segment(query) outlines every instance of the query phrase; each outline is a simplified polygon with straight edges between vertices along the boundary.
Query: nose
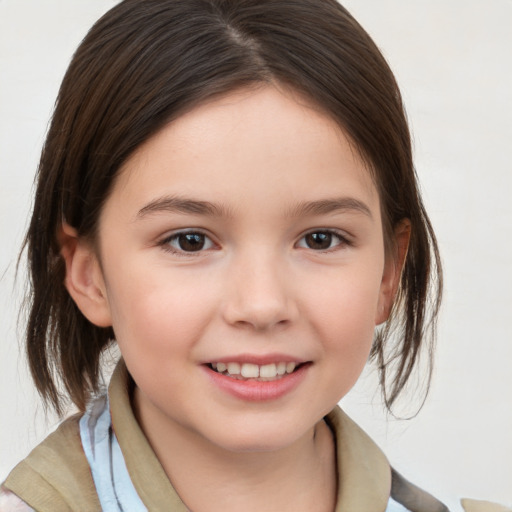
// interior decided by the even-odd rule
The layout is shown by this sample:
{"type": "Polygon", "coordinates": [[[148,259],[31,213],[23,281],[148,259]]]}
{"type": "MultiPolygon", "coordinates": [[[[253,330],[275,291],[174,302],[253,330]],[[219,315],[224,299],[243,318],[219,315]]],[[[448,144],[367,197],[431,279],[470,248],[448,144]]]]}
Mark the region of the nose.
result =
{"type": "Polygon", "coordinates": [[[227,280],[228,284],[224,301],[224,317],[226,322],[237,327],[249,327],[255,330],[264,331],[291,323],[297,316],[297,306],[291,289],[289,285],[290,277],[286,271],[285,266],[280,262],[278,257],[269,254],[263,255],[256,254],[246,257],[241,257],[229,267],[227,280]]]}

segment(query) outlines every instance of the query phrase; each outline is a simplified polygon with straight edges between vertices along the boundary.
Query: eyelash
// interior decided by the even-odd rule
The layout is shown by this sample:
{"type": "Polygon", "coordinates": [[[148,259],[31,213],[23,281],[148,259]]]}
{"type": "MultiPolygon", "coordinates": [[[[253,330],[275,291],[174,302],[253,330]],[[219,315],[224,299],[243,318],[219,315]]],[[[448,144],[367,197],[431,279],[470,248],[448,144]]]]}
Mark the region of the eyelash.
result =
{"type": "Polygon", "coordinates": [[[296,245],[297,246],[306,249],[310,249],[316,252],[325,253],[335,251],[343,247],[348,247],[352,246],[352,242],[343,234],[336,230],[330,229],[316,229],[308,232],[303,235],[299,240],[296,245]],[[310,247],[304,246],[299,245],[301,241],[306,240],[307,236],[312,236],[315,235],[326,235],[329,237],[331,237],[329,247],[325,248],[317,249],[316,250],[310,247]],[[331,246],[333,239],[337,239],[339,241],[335,245],[331,246]]]}
{"type": "MultiPolygon", "coordinates": [[[[210,249],[215,248],[215,242],[206,234],[199,230],[184,230],[172,234],[163,239],[159,244],[164,250],[173,254],[184,257],[192,257],[210,249]],[[180,244],[180,237],[185,237],[190,236],[201,237],[203,244],[198,250],[186,250],[182,247],[173,247],[173,242],[180,244]]],[[[316,229],[303,234],[295,245],[295,247],[312,250],[315,252],[324,253],[333,252],[342,247],[349,247],[353,244],[345,235],[336,230],[330,229],[316,229]],[[321,235],[326,236],[329,243],[328,247],[315,249],[307,245],[307,236],[321,235]],[[334,245],[331,245],[336,238],[339,242],[334,245]],[[304,241],[304,245],[300,244],[304,241]]]]}
{"type": "Polygon", "coordinates": [[[209,236],[200,230],[185,230],[174,233],[160,241],[159,244],[165,251],[179,256],[188,257],[200,254],[206,250],[213,248],[215,244],[209,236]],[[177,240],[179,244],[179,238],[193,235],[203,237],[205,242],[208,246],[205,250],[204,246],[197,250],[188,251],[181,248],[172,247],[172,243],[177,240]]]}

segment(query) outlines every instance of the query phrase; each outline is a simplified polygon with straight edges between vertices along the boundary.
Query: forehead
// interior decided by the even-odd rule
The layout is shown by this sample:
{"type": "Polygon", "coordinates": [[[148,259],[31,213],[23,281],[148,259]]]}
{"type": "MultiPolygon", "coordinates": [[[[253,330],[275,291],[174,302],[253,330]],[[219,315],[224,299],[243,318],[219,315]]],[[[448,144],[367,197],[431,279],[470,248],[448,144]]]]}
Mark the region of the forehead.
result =
{"type": "Polygon", "coordinates": [[[257,201],[263,189],[266,199],[275,198],[281,207],[287,204],[292,208],[298,202],[341,195],[364,196],[365,202],[378,203],[378,197],[369,172],[355,149],[338,124],[314,104],[292,90],[270,86],[262,86],[237,90],[198,106],[167,125],[140,147],[128,160],[120,171],[113,190],[142,203],[154,199],[155,194],[182,194],[208,200],[214,195],[235,210],[251,199],[257,201]]]}

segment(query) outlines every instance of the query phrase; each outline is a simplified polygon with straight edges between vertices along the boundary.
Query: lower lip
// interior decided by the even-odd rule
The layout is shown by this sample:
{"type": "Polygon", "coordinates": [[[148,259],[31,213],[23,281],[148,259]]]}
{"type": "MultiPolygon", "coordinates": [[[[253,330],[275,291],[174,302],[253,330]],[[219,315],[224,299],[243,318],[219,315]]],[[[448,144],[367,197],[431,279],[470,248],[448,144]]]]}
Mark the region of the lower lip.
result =
{"type": "Polygon", "coordinates": [[[305,377],[310,364],[304,364],[293,372],[273,381],[240,380],[232,378],[214,371],[208,366],[204,367],[213,383],[227,393],[235,397],[245,401],[258,402],[276,400],[293,391],[302,381],[305,377]]]}

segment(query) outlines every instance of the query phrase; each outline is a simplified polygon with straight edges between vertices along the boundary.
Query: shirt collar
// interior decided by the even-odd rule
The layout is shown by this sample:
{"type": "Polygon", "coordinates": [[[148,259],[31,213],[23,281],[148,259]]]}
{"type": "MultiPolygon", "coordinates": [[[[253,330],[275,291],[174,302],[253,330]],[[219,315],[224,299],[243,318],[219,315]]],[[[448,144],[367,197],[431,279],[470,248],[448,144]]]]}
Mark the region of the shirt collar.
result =
{"type": "MultiPolygon", "coordinates": [[[[389,462],[375,443],[337,406],[325,419],[333,433],[336,447],[338,479],[336,512],[356,511],[361,512],[385,512],[390,495],[391,481],[391,473],[389,462]]],[[[124,456],[127,468],[135,488],[140,497],[149,510],[160,511],[189,512],[174,489],[134,416],[130,401],[131,378],[122,359],[114,371],[109,388],[109,396],[113,428],[124,456]]]]}

